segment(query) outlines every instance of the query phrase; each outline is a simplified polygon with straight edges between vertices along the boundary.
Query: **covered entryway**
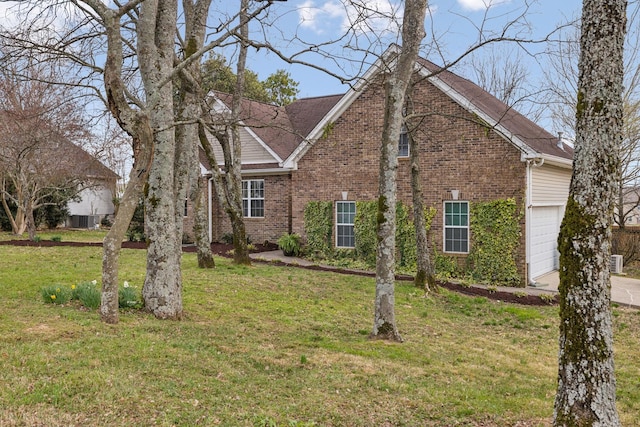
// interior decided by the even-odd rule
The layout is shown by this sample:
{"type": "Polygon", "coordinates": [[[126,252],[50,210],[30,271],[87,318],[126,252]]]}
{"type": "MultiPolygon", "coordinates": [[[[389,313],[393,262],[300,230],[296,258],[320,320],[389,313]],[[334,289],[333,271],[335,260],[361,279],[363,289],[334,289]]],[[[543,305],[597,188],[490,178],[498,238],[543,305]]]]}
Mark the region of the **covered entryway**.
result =
{"type": "Polygon", "coordinates": [[[562,206],[540,206],[531,208],[530,265],[530,277],[534,279],[540,276],[555,270],[559,268],[559,253],[557,247],[557,242],[562,216],[562,206]]]}

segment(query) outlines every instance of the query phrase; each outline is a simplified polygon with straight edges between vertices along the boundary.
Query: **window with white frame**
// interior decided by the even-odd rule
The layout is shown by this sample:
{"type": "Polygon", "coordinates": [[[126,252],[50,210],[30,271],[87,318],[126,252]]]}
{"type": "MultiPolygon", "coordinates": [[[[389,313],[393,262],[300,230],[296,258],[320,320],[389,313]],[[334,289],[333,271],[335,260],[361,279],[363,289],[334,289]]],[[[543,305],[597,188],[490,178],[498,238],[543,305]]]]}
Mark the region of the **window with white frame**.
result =
{"type": "Polygon", "coordinates": [[[336,204],[336,246],[346,248],[355,248],[355,240],[354,223],[356,211],[356,206],[355,202],[339,201],[336,204]]]}
{"type": "Polygon", "coordinates": [[[403,125],[401,131],[398,144],[398,157],[409,157],[409,135],[406,126],[403,125]]]}
{"type": "Polygon", "coordinates": [[[243,215],[245,218],[264,217],[264,180],[242,180],[242,193],[243,215]]]}
{"type": "Polygon", "coordinates": [[[469,249],[469,203],[464,201],[444,201],[444,251],[455,253],[468,253],[469,249]]]}

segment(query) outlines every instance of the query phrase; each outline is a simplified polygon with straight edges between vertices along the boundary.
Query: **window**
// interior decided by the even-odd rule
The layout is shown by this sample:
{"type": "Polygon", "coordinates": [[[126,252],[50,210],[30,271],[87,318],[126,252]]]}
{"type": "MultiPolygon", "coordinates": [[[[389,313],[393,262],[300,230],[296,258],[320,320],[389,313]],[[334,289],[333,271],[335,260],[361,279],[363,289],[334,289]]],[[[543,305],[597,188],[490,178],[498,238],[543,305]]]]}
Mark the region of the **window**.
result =
{"type": "Polygon", "coordinates": [[[243,216],[249,218],[260,217],[264,217],[264,180],[249,180],[245,181],[242,181],[242,194],[243,216]]]}
{"type": "Polygon", "coordinates": [[[409,135],[406,126],[403,125],[400,135],[398,146],[398,157],[409,157],[409,135]]]}
{"type": "Polygon", "coordinates": [[[355,248],[355,243],[354,222],[356,210],[356,206],[355,202],[336,202],[336,247],[355,248]]]}
{"type": "Polygon", "coordinates": [[[444,252],[468,253],[469,245],[469,207],[468,202],[446,201],[444,212],[444,252]]]}

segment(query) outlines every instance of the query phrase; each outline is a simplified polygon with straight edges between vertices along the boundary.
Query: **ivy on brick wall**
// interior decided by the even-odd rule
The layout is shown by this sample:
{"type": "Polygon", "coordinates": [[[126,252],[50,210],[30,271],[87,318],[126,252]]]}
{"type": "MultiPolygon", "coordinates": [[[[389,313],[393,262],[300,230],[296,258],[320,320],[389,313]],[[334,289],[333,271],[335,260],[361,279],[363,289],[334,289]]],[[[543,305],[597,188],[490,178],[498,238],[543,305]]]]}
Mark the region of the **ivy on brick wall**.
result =
{"type": "MultiPolygon", "coordinates": [[[[377,202],[371,201],[369,202],[356,202],[356,215],[354,225],[354,229],[356,245],[355,251],[358,258],[364,261],[371,267],[375,267],[376,263],[377,236],[376,232],[377,202]]],[[[399,201],[396,206],[396,266],[408,269],[415,269],[416,263],[416,243],[415,228],[413,222],[409,218],[409,208],[399,201]]],[[[435,215],[436,209],[431,207],[425,210],[426,227],[428,232],[432,220],[435,215]]]]}
{"type": "MultiPolygon", "coordinates": [[[[332,238],[333,228],[333,201],[311,201],[304,208],[304,223],[306,238],[306,252],[311,255],[325,257],[343,257],[361,260],[370,268],[375,268],[376,263],[377,235],[376,229],[377,225],[377,202],[373,201],[361,202],[356,202],[356,214],[354,222],[355,246],[354,250],[334,250],[332,238]]],[[[409,208],[400,202],[396,206],[396,265],[406,270],[415,270],[416,262],[416,244],[415,227],[409,216],[409,208]]],[[[436,212],[436,208],[430,207],[424,212],[426,227],[428,232],[436,212]]]]}
{"type": "Polygon", "coordinates": [[[332,241],[333,219],[333,202],[329,201],[311,201],[305,206],[304,213],[304,225],[306,237],[306,247],[307,251],[315,255],[327,256],[331,253],[333,248],[332,241]]]}
{"type": "Polygon", "coordinates": [[[377,202],[371,201],[356,202],[356,214],[354,222],[355,246],[356,257],[362,260],[369,266],[376,266],[377,237],[377,224],[376,220],[378,207],[377,202]]]}
{"type": "Polygon", "coordinates": [[[474,278],[494,284],[502,284],[510,286],[516,286],[520,284],[521,280],[516,266],[515,257],[521,233],[519,224],[522,214],[517,208],[516,201],[512,198],[471,204],[470,225],[473,238],[473,243],[468,260],[470,269],[474,278]]]}

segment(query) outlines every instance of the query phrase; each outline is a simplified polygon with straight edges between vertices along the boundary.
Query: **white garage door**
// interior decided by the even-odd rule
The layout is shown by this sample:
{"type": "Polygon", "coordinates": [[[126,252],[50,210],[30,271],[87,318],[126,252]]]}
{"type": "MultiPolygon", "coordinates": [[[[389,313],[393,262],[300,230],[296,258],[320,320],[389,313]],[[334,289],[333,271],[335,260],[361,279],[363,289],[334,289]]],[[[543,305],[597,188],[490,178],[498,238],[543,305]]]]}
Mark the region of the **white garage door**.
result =
{"type": "Polygon", "coordinates": [[[559,266],[559,253],[557,249],[557,239],[559,231],[561,219],[561,207],[552,206],[550,207],[533,207],[531,215],[530,264],[530,277],[534,279],[549,272],[556,270],[559,266]]]}

